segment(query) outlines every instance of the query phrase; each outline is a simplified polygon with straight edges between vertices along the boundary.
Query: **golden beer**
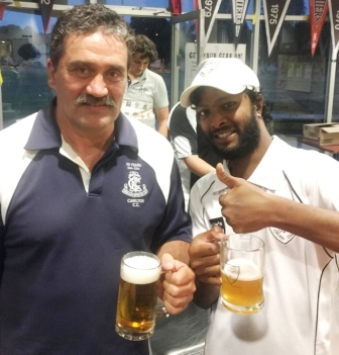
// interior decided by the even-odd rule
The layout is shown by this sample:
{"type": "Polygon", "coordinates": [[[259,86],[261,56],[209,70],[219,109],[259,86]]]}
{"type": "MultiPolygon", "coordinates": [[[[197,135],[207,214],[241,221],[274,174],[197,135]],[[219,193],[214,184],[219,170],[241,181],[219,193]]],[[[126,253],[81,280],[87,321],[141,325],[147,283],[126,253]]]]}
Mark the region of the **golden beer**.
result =
{"type": "Polygon", "coordinates": [[[228,309],[234,312],[244,314],[252,314],[258,312],[262,307],[264,303],[263,286],[263,276],[261,271],[257,265],[249,260],[240,258],[231,260],[226,263],[221,271],[222,280],[221,293],[221,299],[224,306],[228,309]]]}
{"type": "Polygon", "coordinates": [[[161,268],[159,259],[154,255],[147,253],[142,253],[138,252],[138,254],[134,253],[129,253],[127,258],[123,258],[121,265],[119,291],[116,322],[116,331],[123,337],[130,340],[143,340],[148,338],[153,334],[154,330],[156,313],[157,295],[158,280],[160,276],[161,268]]]}

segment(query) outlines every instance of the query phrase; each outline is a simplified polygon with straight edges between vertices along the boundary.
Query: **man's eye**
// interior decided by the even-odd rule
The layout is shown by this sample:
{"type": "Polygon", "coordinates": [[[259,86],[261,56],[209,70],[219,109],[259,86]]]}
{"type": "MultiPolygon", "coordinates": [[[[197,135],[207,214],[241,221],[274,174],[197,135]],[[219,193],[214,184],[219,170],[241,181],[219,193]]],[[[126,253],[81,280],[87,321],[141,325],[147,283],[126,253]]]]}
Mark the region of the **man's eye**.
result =
{"type": "Polygon", "coordinates": [[[109,79],[113,81],[118,81],[122,80],[123,77],[122,74],[118,71],[113,70],[115,71],[110,71],[108,74],[109,79]]]}
{"type": "Polygon", "coordinates": [[[197,119],[200,120],[206,118],[206,111],[197,111],[196,114],[197,119]]]}
{"type": "Polygon", "coordinates": [[[89,70],[87,68],[81,67],[76,67],[78,68],[74,68],[72,71],[78,75],[81,76],[85,76],[89,75],[89,70]]]}

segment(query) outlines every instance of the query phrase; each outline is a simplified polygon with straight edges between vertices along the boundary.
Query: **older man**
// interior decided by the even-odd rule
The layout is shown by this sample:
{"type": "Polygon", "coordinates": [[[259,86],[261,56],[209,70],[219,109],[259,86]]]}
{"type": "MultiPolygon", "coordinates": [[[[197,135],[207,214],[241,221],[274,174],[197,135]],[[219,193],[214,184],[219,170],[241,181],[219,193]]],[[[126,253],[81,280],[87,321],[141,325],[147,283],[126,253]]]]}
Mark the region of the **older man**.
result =
{"type": "Polygon", "coordinates": [[[161,256],[164,273],[161,297],[169,313],[177,314],[187,306],[195,289],[193,272],[187,265],[191,228],[188,216],[184,212],[184,205],[179,175],[170,144],[162,137],[147,127],[122,115],[120,109],[126,84],[130,42],[132,38],[127,25],[116,13],[101,5],[79,5],[62,14],[53,29],[48,63],[49,83],[58,96],[49,106],[6,129],[0,135],[0,195],[1,277],[1,329],[0,354],[23,355],[133,355],[148,354],[148,341],[132,342],[118,336],[115,330],[115,320],[121,256],[128,252],[138,250],[150,251],[161,256]],[[149,138],[156,142],[156,152],[148,144],[149,138]]]}

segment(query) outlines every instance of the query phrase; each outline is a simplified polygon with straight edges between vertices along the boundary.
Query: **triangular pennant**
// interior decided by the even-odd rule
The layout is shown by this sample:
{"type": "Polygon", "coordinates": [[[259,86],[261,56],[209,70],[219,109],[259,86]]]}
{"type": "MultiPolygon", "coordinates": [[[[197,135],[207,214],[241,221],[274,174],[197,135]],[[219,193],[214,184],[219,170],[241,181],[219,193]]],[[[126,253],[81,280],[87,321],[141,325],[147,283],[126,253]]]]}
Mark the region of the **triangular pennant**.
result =
{"type": "Polygon", "coordinates": [[[268,54],[270,55],[278,36],[283,22],[289,5],[291,0],[264,0],[264,8],[265,22],[267,38],[268,50],[268,54]]]}
{"type": "Polygon", "coordinates": [[[6,5],[11,3],[7,2],[1,2],[0,0],[0,20],[4,19],[3,18],[4,13],[6,5]]]}
{"type": "Polygon", "coordinates": [[[332,60],[336,60],[339,48],[339,1],[337,0],[329,0],[329,9],[331,25],[332,41],[333,45],[332,54],[332,60]]]}
{"type": "Polygon", "coordinates": [[[14,1],[16,0],[12,1],[14,2],[15,7],[20,8],[21,8],[21,3],[18,1],[14,1]]]}
{"type": "Polygon", "coordinates": [[[174,14],[181,14],[182,10],[182,0],[171,0],[171,12],[174,14]]]}
{"type": "Polygon", "coordinates": [[[323,26],[327,15],[328,9],[328,0],[310,0],[310,18],[311,40],[311,52],[312,56],[314,56],[323,26]]]}
{"type": "Polygon", "coordinates": [[[232,10],[234,29],[234,38],[233,42],[234,42],[236,48],[240,38],[242,28],[243,28],[244,21],[248,6],[248,0],[232,0],[232,10]]]}
{"type": "Polygon", "coordinates": [[[205,11],[205,43],[207,43],[211,33],[214,24],[215,18],[218,12],[220,6],[221,0],[198,0],[199,2],[199,9],[204,9],[205,11]]]}
{"type": "Polygon", "coordinates": [[[46,33],[47,33],[49,25],[50,18],[51,16],[53,5],[54,0],[38,0],[39,2],[39,6],[41,13],[43,24],[45,34],[46,33]]]}

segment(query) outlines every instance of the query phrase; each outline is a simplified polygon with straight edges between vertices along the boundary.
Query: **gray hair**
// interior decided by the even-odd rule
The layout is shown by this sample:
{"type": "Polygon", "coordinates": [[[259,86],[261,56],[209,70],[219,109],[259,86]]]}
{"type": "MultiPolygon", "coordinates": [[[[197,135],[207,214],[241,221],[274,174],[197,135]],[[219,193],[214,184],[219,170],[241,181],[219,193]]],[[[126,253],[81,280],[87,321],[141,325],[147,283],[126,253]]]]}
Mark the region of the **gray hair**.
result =
{"type": "Polygon", "coordinates": [[[116,37],[125,42],[129,50],[129,58],[130,56],[131,48],[134,38],[129,25],[114,11],[100,4],[88,4],[84,5],[75,5],[72,9],[62,12],[55,25],[53,28],[51,35],[50,50],[50,58],[55,68],[57,66],[64,52],[64,47],[65,37],[69,34],[76,33],[82,35],[90,34],[99,31],[106,35],[111,35],[116,37]]]}

